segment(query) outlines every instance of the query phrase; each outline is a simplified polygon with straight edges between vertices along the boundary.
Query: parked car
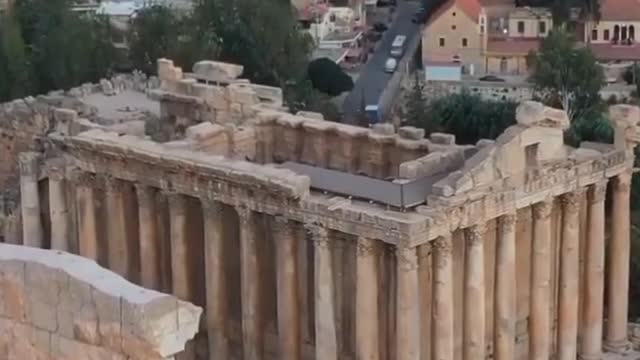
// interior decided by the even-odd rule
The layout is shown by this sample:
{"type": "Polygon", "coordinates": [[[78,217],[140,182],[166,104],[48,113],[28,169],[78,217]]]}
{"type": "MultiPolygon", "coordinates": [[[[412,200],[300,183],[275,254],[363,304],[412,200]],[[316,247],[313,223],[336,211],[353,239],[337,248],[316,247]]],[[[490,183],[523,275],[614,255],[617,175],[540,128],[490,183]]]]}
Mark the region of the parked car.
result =
{"type": "Polygon", "coordinates": [[[388,73],[392,73],[396,70],[397,64],[397,60],[393,58],[388,58],[384,66],[384,71],[388,73]]]}
{"type": "Polygon", "coordinates": [[[501,78],[497,76],[491,75],[487,75],[479,78],[480,81],[495,82],[505,82],[505,79],[501,78]]]}

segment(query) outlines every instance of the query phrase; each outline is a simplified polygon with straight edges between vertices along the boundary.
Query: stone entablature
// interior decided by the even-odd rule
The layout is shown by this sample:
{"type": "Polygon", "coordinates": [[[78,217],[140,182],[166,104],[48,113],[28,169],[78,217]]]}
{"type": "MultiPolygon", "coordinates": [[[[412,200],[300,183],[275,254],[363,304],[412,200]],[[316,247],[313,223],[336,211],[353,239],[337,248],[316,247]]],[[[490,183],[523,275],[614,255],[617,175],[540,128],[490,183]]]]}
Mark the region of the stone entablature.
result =
{"type": "Polygon", "coordinates": [[[171,358],[184,350],[185,343],[194,337],[198,329],[202,309],[172,296],[139,287],[128,282],[120,276],[100,267],[92,260],[65,253],[0,243],[0,330],[0,359],[36,359],[49,360],[77,358],[142,359],[150,360],[171,358]]]}

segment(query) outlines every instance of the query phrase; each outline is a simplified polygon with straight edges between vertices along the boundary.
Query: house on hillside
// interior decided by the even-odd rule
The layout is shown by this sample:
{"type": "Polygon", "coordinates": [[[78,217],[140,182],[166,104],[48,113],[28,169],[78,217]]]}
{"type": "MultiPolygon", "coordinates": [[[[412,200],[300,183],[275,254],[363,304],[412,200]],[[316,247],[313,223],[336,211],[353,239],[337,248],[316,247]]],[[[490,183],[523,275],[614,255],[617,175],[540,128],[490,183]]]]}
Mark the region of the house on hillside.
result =
{"type": "Polygon", "coordinates": [[[464,74],[474,74],[485,65],[483,56],[486,45],[486,15],[478,0],[449,0],[435,10],[426,23],[422,36],[423,64],[438,63],[450,63],[459,64],[464,74]]]}
{"type": "MultiPolygon", "coordinates": [[[[525,7],[523,8],[514,8],[507,14],[507,18],[500,18],[497,24],[504,24],[504,26],[491,26],[489,31],[485,59],[485,71],[490,74],[507,75],[526,75],[529,71],[529,65],[528,58],[529,54],[538,50],[542,38],[546,37],[553,25],[552,14],[547,8],[533,8],[525,7]]],[[[496,19],[489,18],[490,24],[496,24],[496,19]]]]}
{"type": "Polygon", "coordinates": [[[604,63],[615,62],[623,62],[640,61],[640,45],[637,40],[639,38],[640,26],[640,0],[601,0],[601,4],[600,17],[599,21],[591,21],[586,23],[584,27],[585,35],[585,39],[599,61],[604,63]]]}

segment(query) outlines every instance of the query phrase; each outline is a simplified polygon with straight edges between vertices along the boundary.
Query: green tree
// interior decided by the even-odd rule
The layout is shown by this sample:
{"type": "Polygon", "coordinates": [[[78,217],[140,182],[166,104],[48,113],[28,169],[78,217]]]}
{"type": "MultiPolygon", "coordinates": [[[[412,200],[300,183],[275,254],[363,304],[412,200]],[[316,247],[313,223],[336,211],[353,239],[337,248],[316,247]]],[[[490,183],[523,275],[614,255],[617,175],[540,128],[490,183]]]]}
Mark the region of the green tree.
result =
{"type": "Polygon", "coordinates": [[[604,76],[602,68],[598,65],[590,49],[577,46],[575,39],[564,28],[558,28],[551,31],[547,37],[542,42],[541,47],[535,58],[534,70],[531,79],[537,89],[546,97],[548,102],[557,102],[567,113],[571,120],[591,111],[601,103],[599,92],[604,83],[604,76]]]}
{"type": "Polygon", "coordinates": [[[450,95],[436,99],[429,103],[428,110],[422,120],[412,125],[422,128],[427,132],[437,129],[455,135],[458,144],[474,144],[481,139],[496,139],[508,127],[515,124],[515,111],[517,103],[510,101],[502,101],[484,100],[478,95],[472,94],[465,89],[462,93],[450,95]]]}
{"type": "Polygon", "coordinates": [[[416,71],[412,89],[408,94],[408,96],[405,109],[404,118],[409,125],[415,126],[419,126],[425,129],[427,135],[438,130],[436,124],[431,123],[431,119],[427,118],[427,100],[424,94],[424,82],[416,71]]]}
{"type": "Polygon", "coordinates": [[[320,58],[310,62],[308,66],[308,76],[314,88],[330,96],[337,96],[344,92],[352,90],[354,85],[352,78],[342,70],[340,66],[333,61],[327,58],[320,58]]]}
{"type": "Polygon", "coordinates": [[[32,92],[32,75],[26,46],[22,38],[19,26],[15,19],[9,16],[2,16],[0,19],[0,101],[6,101],[15,98],[24,97],[32,92]]]}
{"type": "Polygon", "coordinates": [[[329,96],[320,92],[314,88],[309,80],[304,80],[295,82],[291,81],[285,86],[284,91],[285,104],[289,107],[289,111],[294,114],[300,111],[309,111],[321,113],[326,121],[340,121],[340,113],[338,108],[331,100],[329,96]]]}

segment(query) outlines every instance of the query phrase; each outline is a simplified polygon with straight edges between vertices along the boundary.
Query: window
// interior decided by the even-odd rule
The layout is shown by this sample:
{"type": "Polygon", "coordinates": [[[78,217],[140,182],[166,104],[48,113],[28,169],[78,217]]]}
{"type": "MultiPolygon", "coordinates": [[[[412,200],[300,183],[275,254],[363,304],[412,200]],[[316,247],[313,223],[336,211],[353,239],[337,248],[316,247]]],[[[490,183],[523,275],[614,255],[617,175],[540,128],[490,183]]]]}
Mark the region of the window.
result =
{"type": "Polygon", "coordinates": [[[453,16],[455,17],[456,16],[456,12],[453,12],[452,15],[453,16]]]}
{"type": "Polygon", "coordinates": [[[456,30],[457,26],[456,28],[456,25],[452,25],[451,28],[452,30],[456,30]]]}
{"type": "Polygon", "coordinates": [[[467,38],[463,38],[462,41],[462,47],[466,47],[468,46],[468,42],[467,38]]]}
{"type": "Polygon", "coordinates": [[[609,29],[605,29],[603,35],[603,40],[607,40],[606,41],[610,40],[610,33],[609,29]]]}
{"type": "Polygon", "coordinates": [[[481,25],[480,28],[480,34],[484,34],[485,33],[485,29],[484,25],[481,25]]]}
{"type": "Polygon", "coordinates": [[[539,24],[539,33],[541,34],[545,34],[546,32],[546,22],[544,21],[540,21],[539,24]]]}
{"type": "Polygon", "coordinates": [[[596,40],[598,40],[598,33],[597,29],[594,29],[592,30],[591,39],[595,41],[596,40]]]}
{"type": "Polygon", "coordinates": [[[630,25],[629,28],[629,39],[631,40],[635,40],[635,27],[632,25],[630,25]]]}
{"type": "Polygon", "coordinates": [[[444,37],[440,37],[439,40],[439,45],[440,47],[444,47],[445,45],[445,39],[444,37]]]}
{"type": "Polygon", "coordinates": [[[504,74],[507,73],[508,65],[508,63],[506,57],[502,57],[500,61],[500,73],[504,74]]]}
{"type": "Polygon", "coordinates": [[[524,34],[525,30],[525,25],[524,21],[518,21],[517,25],[518,33],[523,34],[524,34]]]}

